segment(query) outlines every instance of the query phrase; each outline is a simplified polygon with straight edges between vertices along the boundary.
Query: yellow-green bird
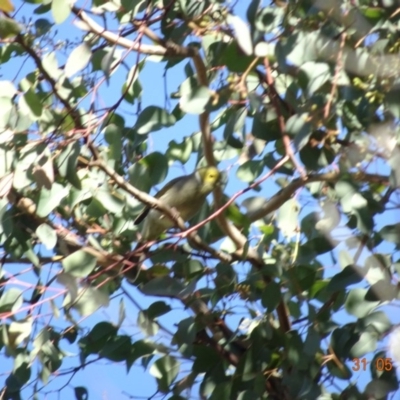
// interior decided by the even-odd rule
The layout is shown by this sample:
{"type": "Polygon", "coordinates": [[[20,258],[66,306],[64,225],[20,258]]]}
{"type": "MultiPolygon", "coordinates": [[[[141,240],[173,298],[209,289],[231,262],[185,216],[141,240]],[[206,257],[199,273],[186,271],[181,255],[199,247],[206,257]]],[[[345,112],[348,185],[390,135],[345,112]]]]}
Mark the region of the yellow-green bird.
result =
{"type": "MultiPolygon", "coordinates": [[[[190,175],[181,176],[174,179],[167,183],[154,197],[159,199],[167,206],[177,211],[179,215],[184,221],[188,221],[199,211],[205,200],[220,180],[221,174],[216,167],[209,166],[198,169],[190,175]]],[[[156,239],[165,231],[174,226],[173,221],[165,215],[159,211],[150,207],[145,207],[134,222],[136,225],[144,221],[141,230],[141,242],[156,239]]]]}

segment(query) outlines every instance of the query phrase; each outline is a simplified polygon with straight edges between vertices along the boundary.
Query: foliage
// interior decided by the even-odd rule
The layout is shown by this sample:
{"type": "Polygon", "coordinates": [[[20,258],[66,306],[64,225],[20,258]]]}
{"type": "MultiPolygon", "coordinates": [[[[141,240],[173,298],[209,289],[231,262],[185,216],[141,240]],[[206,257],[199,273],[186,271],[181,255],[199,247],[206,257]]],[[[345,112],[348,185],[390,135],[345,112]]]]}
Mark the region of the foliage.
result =
{"type": "MultiPolygon", "coordinates": [[[[88,399],[96,385],[75,383],[89,366],[107,361],[108,369],[123,364],[128,375],[139,366],[154,378],[154,387],[146,394],[176,400],[188,398],[229,399],[386,399],[399,391],[393,355],[386,352],[389,336],[396,339],[396,319],[392,311],[400,295],[398,286],[400,233],[399,206],[400,170],[399,13],[394,1],[338,1],[280,0],[264,6],[259,0],[235,4],[220,0],[125,0],[72,3],[66,0],[27,0],[19,8],[7,0],[0,1],[0,148],[1,344],[3,361],[10,365],[0,398],[17,399],[65,392],[65,398],[88,399]],[[161,208],[168,218],[174,214],[149,196],[153,187],[166,182],[177,165],[189,170],[209,163],[225,171],[225,187],[217,189],[192,222],[190,231],[176,218],[177,229],[138,250],[138,228],[132,223],[145,204],[161,208]],[[101,312],[108,307],[113,318],[101,312]],[[146,258],[141,267],[137,255],[146,258]],[[365,385],[354,383],[361,376],[365,385]]],[[[138,397],[138,388],[129,384],[110,398],[138,397]]]]}

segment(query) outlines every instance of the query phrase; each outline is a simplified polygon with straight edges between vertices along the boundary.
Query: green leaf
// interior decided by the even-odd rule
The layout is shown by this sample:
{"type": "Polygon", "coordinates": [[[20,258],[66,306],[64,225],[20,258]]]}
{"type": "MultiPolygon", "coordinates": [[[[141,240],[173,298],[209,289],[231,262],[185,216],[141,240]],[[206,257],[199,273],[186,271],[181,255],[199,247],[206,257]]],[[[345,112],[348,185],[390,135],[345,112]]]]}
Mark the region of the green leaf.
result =
{"type": "Polygon", "coordinates": [[[183,165],[184,164],[188,161],[191,154],[193,150],[193,144],[191,139],[189,138],[184,138],[184,140],[180,143],[178,143],[174,140],[170,141],[168,145],[167,153],[166,154],[169,159],[180,161],[183,165]]]}
{"type": "Polygon", "coordinates": [[[36,233],[40,241],[45,245],[48,250],[50,250],[54,248],[57,242],[57,235],[55,231],[47,224],[43,223],[44,224],[39,225],[37,229],[36,228],[36,233]]]}
{"type": "Polygon", "coordinates": [[[218,383],[213,391],[211,396],[208,398],[211,400],[227,400],[231,399],[232,383],[232,382],[227,381],[229,382],[226,382],[218,383]]]}
{"type": "Polygon", "coordinates": [[[228,70],[232,72],[241,73],[247,70],[247,69],[254,60],[254,57],[245,55],[243,53],[238,46],[238,43],[235,41],[231,41],[222,52],[221,59],[220,63],[228,68],[228,70]]]}
{"type": "Polygon", "coordinates": [[[251,183],[249,182],[254,182],[261,174],[263,170],[265,164],[261,161],[249,160],[240,165],[237,171],[236,175],[241,181],[251,183]]]}
{"type": "Polygon", "coordinates": [[[17,94],[17,90],[13,83],[13,82],[7,80],[4,80],[0,81],[0,92],[2,97],[11,99],[17,94]]]}
{"type": "Polygon", "coordinates": [[[95,257],[83,250],[78,250],[68,256],[61,262],[65,272],[75,277],[81,278],[86,277],[93,271],[96,265],[97,261],[95,257]]]}
{"type": "Polygon", "coordinates": [[[163,181],[166,177],[168,173],[168,160],[166,156],[158,152],[153,152],[136,163],[129,169],[129,174],[130,182],[136,187],[141,190],[148,192],[150,191],[151,187],[163,181]]]}
{"type": "Polygon", "coordinates": [[[351,347],[350,352],[350,356],[354,358],[359,358],[371,352],[375,351],[377,345],[378,337],[377,332],[364,331],[359,337],[358,341],[351,347]]]}
{"type": "Polygon", "coordinates": [[[109,296],[105,292],[95,288],[91,287],[84,287],[79,289],[77,295],[76,299],[72,299],[70,293],[64,298],[63,306],[69,308],[71,307],[75,309],[79,312],[81,316],[88,316],[92,314],[96,311],[101,307],[108,307],[109,303],[109,296]]]}
{"type": "Polygon", "coordinates": [[[7,97],[0,97],[0,127],[4,128],[5,129],[8,125],[10,118],[10,116],[14,106],[13,106],[11,98],[7,97]]]}
{"type": "Polygon", "coordinates": [[[28,317],[26,319],[19,321],[13,321],[9,326],[8,331],[8,335],[13,337],[13,344],[14,346],[18,346],[31,335],[32,329],[32,318],[28,317]]]}
{"type": "Polygon", "coordinates": [[[75,141],[67,145],[56,159],[56,164],[58,168],[60,175],[65,178],[74,186],[78,189],[81,189],[81,183],[77,173],[77,164],[78,158],[80,154],[80,147],[79,142],[75,141]]]}
{"type": "Polygon", "coordinates": [[[40,100],[36,93],[34,92],[32,88],[28,89],[21,98],[19,104],[21,108],[21,110],[25,111],[30,116],[32,120],[36,121],[42,114],[43,112],[43,108],[40,100]]]}
{"type": "MultiPolygon", "coordinates": [[[[50,11],[51,9],[51,3],[47,4],[42,4],[34,10],[34,14],[44,14],[50,11]]],[[[37,3],[40,1],[37,1],[33,0],[32,3],[37,3]]]]}
{"type": "Polygon", "coordinates": [[[89,395],[88,391],[85,387],[79,386],[78,387],[74,387],[74,391],[75,397],[76,400],[89,400],[89,395]]]}
{"type": "Polygon", "coordinates": [[[182,344],[191,345],[195,339],[198,329],[192,317],[191,317],[180,320],[177,325],[178,325],[176,332],[173,337],[172,344],[183,345],[182,344]]]}
{"type": "Polygon", "coordinates": [[[143,333],[146,337],[150,337],[155,335],[159,332],[159,328],[158,324],[153,321],[153,319],[149,318],[146,312],[141,311],[138,313],[137,324],[143,333]]]}
{"type": "Polygon", "coordinates": [[[288,62],[298,67],[300,67],[308,61],[315,61],[317,58],[318,51],[321,46],[326,43],[319,31],[308,32],[298,31],[296,33],[292,33],[289,37],[285,37],[277,43],[276,52],[279,61],[284,60],[285,65],[288,62]]]}
{"type": "Polygon", "coordinates": [[[94,354],[98,354],[103,348],[108,341],[116,337],[118,331],[117,327],[108,322],[102,321],[104,322],[97,323],[87,335],[83,337],[79,340],[79,345],[85,355],[94,354]]]}
{"type": "Polygon", "coordinates": [[[205,111],[206,106],[210,100],[211,94],[210,90],[204,86],[199,86],[196,79],[191,77],[184,81],[181,85],[180,90],[180,97],[179,104],[182,111],[189,114],[200,114],[205,111]]]}
{"type": "Polygon", "coordinates": [[[105,210],[114,214],[120,214],[125,206],[125,199],[120,193],[116,192],[112,192],[107,188],[101,188],[96,191],[94,195],[94,199],[99,201],[100,205],[105,208],[105,210]]]}
{"type": "Polygon", "coordinates": [[[142,357],[145,357],[154,354],[156,350],[156,346],[151,342],[147,340],[139,340],[132,344],[130,353],[129,353],[127,361],[127,365],[128,371],[130,368],[136,360],[142,357]]]}
{"type": "Polygon", "coordinates": [[[395,300],[399,293],[399,289],[394,285],[390,283],[390,281],[383,280],[379,280],[370,287],[365,297],[365,300],[373,302],[378,301],[390,301],[395,300]]]}
{"type": "Polygon", "coordinates": [[[149,306],[149,307],[145,312],[148,317],[152,320],[153,320],[171,311],[172,309],[169,305],[162,301],[158,301],[153,303],[149,306]]]}
{"type": "Polygon", "coordinates": [[[42,154],[36,161],[33,167],[32,173],[37,183],[39,188],[45,187],[46,189],[50,190],[54,181],[54,169],[52,160],[52,156],[50,151],[47,147],[42,154]]]}
{"type": "MultiPolygon", "coordinates": [[[[387,356],[388,354],[384,351],[377,351],[371,361],[370,366],[371,375],[374,379],[378,378],[387,383],[394,389],[391,390],[399,390],[399,383],[396,374],[396,366],[395,364],[397,357],[393,359],[387,356]]],[[[392,348],[389,354],[395,355],[392,348]]],[[[389,343],[389,348],[391,347],[389,343]]]]}
{"type": "Polygon", "coordinates": [[[180,368],[180,364],[178,360],[171,356],[167,355],[157,360],[151,367],[149,371],[151,375],[155,377],[157,381],[159,390],[163,393],[167,393],[169,390],[170,385],[171,385],[178,375],[180,368]]]}
{"type": "Polygon", "coordinates": [[[53,25],[48,19],[42,18],[40,18],[35,21],[36,34],[38,37],[42,36],[46,34],[50,31],[53,26],[53,25]]]}
{"type": "Polygon", "coordinates": [[[151,185],[155,185],[164,181],[167,176],[168,172],[168,161],[167,157],[163,154],[159,152],[152,152],[152,153],[143,158],[139,162],[140,164],[146,167],[146,171],[149,179],[151,183],[151,185]]]}
{"type": "Polygon", "coordinates": [[[218,364],[221,360],[218,354],[215,349],[208,347],[204,346],[194,345],[193,348],[194,363],[193,361],[192,371],[198,374],[204,373],[210,370],[210,366],[211,367],[218,364]]]}
{"type": "Polygon", "coordinates": [[[202,275],[204,271],[203,265],[200,261],[196,260],[187,260],[183,261],[178,261],[173,265],[172,270],[175,274],[176,277],[187,279],[190,279],[198,277],[202,275]]]}
{"type": "Polygon", "coordinates": [[[319,350],[321,345],[321,338],[319,334],[314,327],[313,328],[312,326],[308,328],[308,331],[306,339],[304,343],[304,353],[310,356],[314,356],[319,350]]]}
{"type": "Polygon", "coordinates": [[[142,93],[142,86],[138,80],[139,74],[142,70],[145,64],[145,58],[143,60],[133,66],[128,73],[126,80],[122,88],[122,94],[124,94],[124,99],[133,105],[135,99],[140,97],[142,93]]]}
{"type": "Polygon", "coordinates": [[[342,271],[332,277],[328,285],[328,290],[333,291],[339,291],[346,288],[347,286],[361,282],[364,278],[366,271],[364,268],[353,265],[350,265],[345,267],[342,271]]]}
{"type": "Polygon", "coordinates": [[[366,398],[385,399],[387,395],[396,390],[398,390],[398,387],[391,382],[381,379],[375,379],[367,383],[364,393],[368,397],[366,398]]]}
{"type": "Polygon", "coordinates": [[[50,190],[42,188],[40,192],[38,201],[37,205],[37,209],[36,214],[41,217],[46,217],[57,207],[58,207],[61,202],[61,200],[67,196],[69,192],[67,188],[55,182],[50,190]]]}
{"type": "Polygon", "coordinates": [[[108,148],[108,155],[109,159],[118,161],[122,159],[123,154],[122,150],[122,135],[121,130],[118,126],[114,124],[110,124],[105,128],[104,133],[104,137],[109,145],[108,148]]]}
{"type": "Polygon", "coordinates": [[[395,245],[400,245],[400,223],[396,223],[398,224],[388,225],[384,226],[379,232],[379,235],[385,240],[397,244],[395,245]]]}
{"type": "Polygon", "coordinates": [[[390,91],[386,94],[385,98],[385,102],[387,107],[387,109],[391,111],[395,118],[400,118],[400,91],[397,87],[397,85],[393,85],[390,91]]]}
{"type": "Polygon", "coordinates": [[[119,64],[118,59],[118,57],[115,57],[116,49],[116,45],[113,45],[110,50],[110,51],[105,54],[101,61],[100,66],[101,64],[101,69],[104,73],[106,80],[106,81],[109,85],[109,80],[111,73],[115,71],[119,64]]]}
{"type": "Polygon", "coordinates": [[[300,206],[296,199],[290,199],[282,205],[279,209],[277,219],[277,227],[281,230],[283,235],[289,238],[295,235],[298,228],[299,222],[298,218],[300,210],[300,206]]]}
{"type": "Polygon", "coordinates": [[[22,292],[18,289],[14,288],[10,288],[3,293],[0,298],[0,313],[4,313],[11,312],[15,313],[22,305],[23,303],[23,299],[22,292]]]}
{"type": "Polygon", "coordinates": [[[252,134],[257,138],[264,140],[267,142],[273,141],[281,138],[282,134],[279,127],[278,117],[275,110],[268,110],[268,112],[259,112],[254,115],[253,125],[251,129],[252,134]]]}
{"type": "Polygon", "coordinates": [[[359,338],[359,334],[354,332],[354,324],[351,323],[337,328],[333,330],[330,340],[330,345],[338,358],[349,358],[349,351],[353,345],[357,342],[359,338]]]}
{"type": "Polygon", "coordinates": [[[318,62],[314,62],[310,61],[312,62],[307,62],[301,66],[300,71],[306,75],[307,79],[306,92],[308,96],[312,96],[315,92],[323,86],[327,81],[331,79],[331,71],[329,65],[326,63],[318,62]]]}
{"type": "MultiPolygon", "coordinates": [[[[332,148],[322,147],[323,148],[314,147],[308,142],[300,151],[300,158],[303,163],[307,169],[312,170],[319,170],[320,168],[324,168],[331,164],[335,160],[336,154],[332,148]]],[[[301,146],[305,143],[299,143],[299,146],[301,146]]],[[[302,137],[300,135],[299,139],[302,137]]]]}
{"type": "Polygon", "coordinates": [[[282,20],[284,16],[284,8],[269,6],[271,7],[263,7],[258,13],[255,23],[255,27],[258,31],[268,33],[272,33],[276,31],[281,26],[282,20]]]}
{"type": "Polygon", "coordinates": [[[243,107],[234,110],[230,115],[225,127],[223,135],[224,139],[226,140],[228,144],[235,148],[242,148],[244,143],[244,128],[247,115],[247,108],[243,107]]]}
{"type": "Polygon", "coordinates": [[[312,133],[312,126],[310,122],[308,122],[308,113],[304,113],[300,115],[296,114],[289,118],[286,124],[286,130],[291,137],[294,137],[294,142],[298,150],[300,150],[307,144],[312,133]]]}
{"type": "Polygon", "coordinates": [[[396,150],[392,152],[392,155],[388,158],[388,163],[391,168],[390,179],[390,184],[394,187],[399,187],[400,185],[400,152],[399,152],[397,147],[396,146],[396,150]]]}
{"type": "Polygon", "coordinates": [[[93,53],[91,61],[92,63],[92,68],[93,72],[98,71],[102,71],[106,73],[103,68],[108,66],[111,60],[111,66],[112,66],[118,62],[118,58],[115,54],[115,47],[108,47],[103,49],[103,48],[98,50],[93,53]]]}
{"type": "Polygon", "coordinates": [[[144,10],[145,6],[145,0],[121,0],[121,4],[124,8],[127,11],[131,11],[134,13],[130,14],[133,17],[135,17],[137,13],[144,10]]]}
{"type": "Polygon", "coordinates": [[[92,55],[91,49],[87,42],[83,42],[72,50],[69,55],[66,63],[64,68],[65,74],[68,78],[73,76],[76,73],[84,69],[89,63],[91,59],[92,55]]]}
{"type": "Polygon", "coordinates": [[[379,301],[372,302],[365,299],[366,294],[368,290],[366,289],[351,289],[348,294],[346,299],[345,306],[346,311],[351,314],[359,318],[363,318],[364,317],[376,308],[377,308],[380,303],[379,301]]]}
{"type": "Polygon", "coordinates": [[[186,397],[179,396],[178,394],[186,390],[190,390],[194,384],[197,376],[198,375],[190,371],[190,373],[186,375],[178,381],[175,384],[172,392],[176,394],[169,398],[167,399],[169,400],[186,400],[186,397]]]}
{"type": "Polygon", "coordinates": [[[50,52],[52,53],[45,54],[42,59],[42,63],[43,67],[49,75],[52,78],[56,81],[60,78],[63,72],[59,69],[57,58],[55,52],[50,52]]]}
{"type": "Polygon", "coordinates": [[[163,277],[158,277],[151,280],[140,289],[144,294],[154,296],[167,296],[178,297],[182,292],[185,288],[184,284],[182,284],[179,280],[172,278],[168,276],[161,276],[163,277]]]}
{"type": "Polygon", "coordinates": [[[261,0],[251,0],[251,1],[247,9],[246,15],[247,19],[252,26],[254,26],[255,20],[258,10],[260,6],[261,0]]]}
{"type": "Polygon", "coordinates": [[[281,294],[280,285],[273,281],[269,283],[263,291],[261,299],[262,306],[266,308],[269,313],[273,312],[281,301],[281,294]]]}
{"type": "Polygon", "coordinates": [[[21,33],[22,29],[22,26],[14,20],[13,19],[2,16],[0,16],[0,38],[3,39],[12,38],[21,33]]]}
{"type": "Polygon", "coordinates": [[[117,362],[126,361],[129,356],[130,351],[131,347],[131,340],[129,336],[125,335],[119,336],[111,336],[100,350],[99,353],[100,356],[112,361],[117,362]]]}
{"type": "Polygon", "coordinates": [[[229,295],[235,292],[235,287],[237,283],[237,276],[235,271],[231,265],[223,262],[217,264],[216,268],[217,275],[214,280],[215,287],[218,293],[221,297],[229,295]]]}
{"type": "Polygon", "coordinates": [[[70,2],[67,0],[52,0],[51,11],[56,24],[60,24],[66,20],[70,14],[71,12],[70,6],[70,2]]]}
{"type": "Polygon", "coordinates": [[[380,334],[383,334],[389,331],[392,325],[388,317],[385,312],[381,311],[377,311],[369,314],[362,318],[357,321],[357,327],[362,331],[366,330],[371,327],[380,334]]]}
{"type": "Polygon", "coordinates": [[[159,107],[155,106],[148,106],[141,112],[138,118],[134,127],[138,134],[146,134],[157,131],[165,127],[169,127],[175,124],[175,118],[165,110],[159,107]]]}
{"type": "MultiPolygon", "coordinates": [[[[336,377],[343,380],[349,380],[352,376],[352,372],[350,368],[346,365],[344,364],[340,364],[340,366],[336,365],[338,364],[332,361],[328,361],[327,365],[329,373],[332,377],[336,377]]],[[[359,399],[359,397],[354,397],[354,399],[359,399]]]]}
{"type": "Polygon", "coordinates": [[[13,372],[6,378],[5,382],[7,389],[11,392],[16,392],[20,389],[29,381],[31,374],[30,363],[29,356],[25,354],[21,353],[16,356],[14,361],[13,372]]]}

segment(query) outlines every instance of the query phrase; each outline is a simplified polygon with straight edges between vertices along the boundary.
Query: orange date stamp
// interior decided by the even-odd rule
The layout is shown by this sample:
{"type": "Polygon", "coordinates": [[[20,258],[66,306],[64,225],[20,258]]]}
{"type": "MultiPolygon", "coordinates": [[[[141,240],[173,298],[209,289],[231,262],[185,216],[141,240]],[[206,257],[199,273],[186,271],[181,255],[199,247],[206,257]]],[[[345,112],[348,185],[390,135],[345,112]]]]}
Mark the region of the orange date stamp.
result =
{"type": "MultiPolygon", "coordinates": [[[[390,371],[393,369],[393,365],[392,360],[391,358],[377,358],[375,361],[375,367],[377,371],[390,371]]],[[[365,371],[367,367],[368,361],[366,358],[354,358],[352,361],[353,364],[352,369],[354,371],[365,371]]]]}

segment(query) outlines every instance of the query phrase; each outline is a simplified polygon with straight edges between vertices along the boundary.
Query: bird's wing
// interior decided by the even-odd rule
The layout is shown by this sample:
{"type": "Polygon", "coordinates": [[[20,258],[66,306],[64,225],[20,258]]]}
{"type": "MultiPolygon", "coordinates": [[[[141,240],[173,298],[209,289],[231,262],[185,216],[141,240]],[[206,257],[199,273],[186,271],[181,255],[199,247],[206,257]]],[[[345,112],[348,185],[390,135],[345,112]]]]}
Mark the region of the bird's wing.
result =
{"type": "Polygon", "coordinates": [[[145,207],[141,212],[136,218],[134,221],[134,225],[138,225],[139,224],[143,221],[150,211],[150,207],[145,207]]]}
{"type": "Polygon", "coordinates": [[[154,197],[156,198],[160,198],[173,186],[177,185],[177,188],[181,189],[181,188],[186,182],[189,176],[182,176],[173,179],[166,184],[161,190],[156,193],[154,197]]]}
{"type": "MultiPolygon", "coordinates": [[[[186,181],[185,177],[178,177],[173,179],[164,186],[160,191],[156,193],[155,198],[160,198],[173,186],[178,182],[180,186],[184,186],[183,185],[186,181]]],[[[137,225],[141,223],[146,217],[150,211],[151,207],[146,206],[142,211],[136,218],[134,221],[134,224],[137,225]]]]}

